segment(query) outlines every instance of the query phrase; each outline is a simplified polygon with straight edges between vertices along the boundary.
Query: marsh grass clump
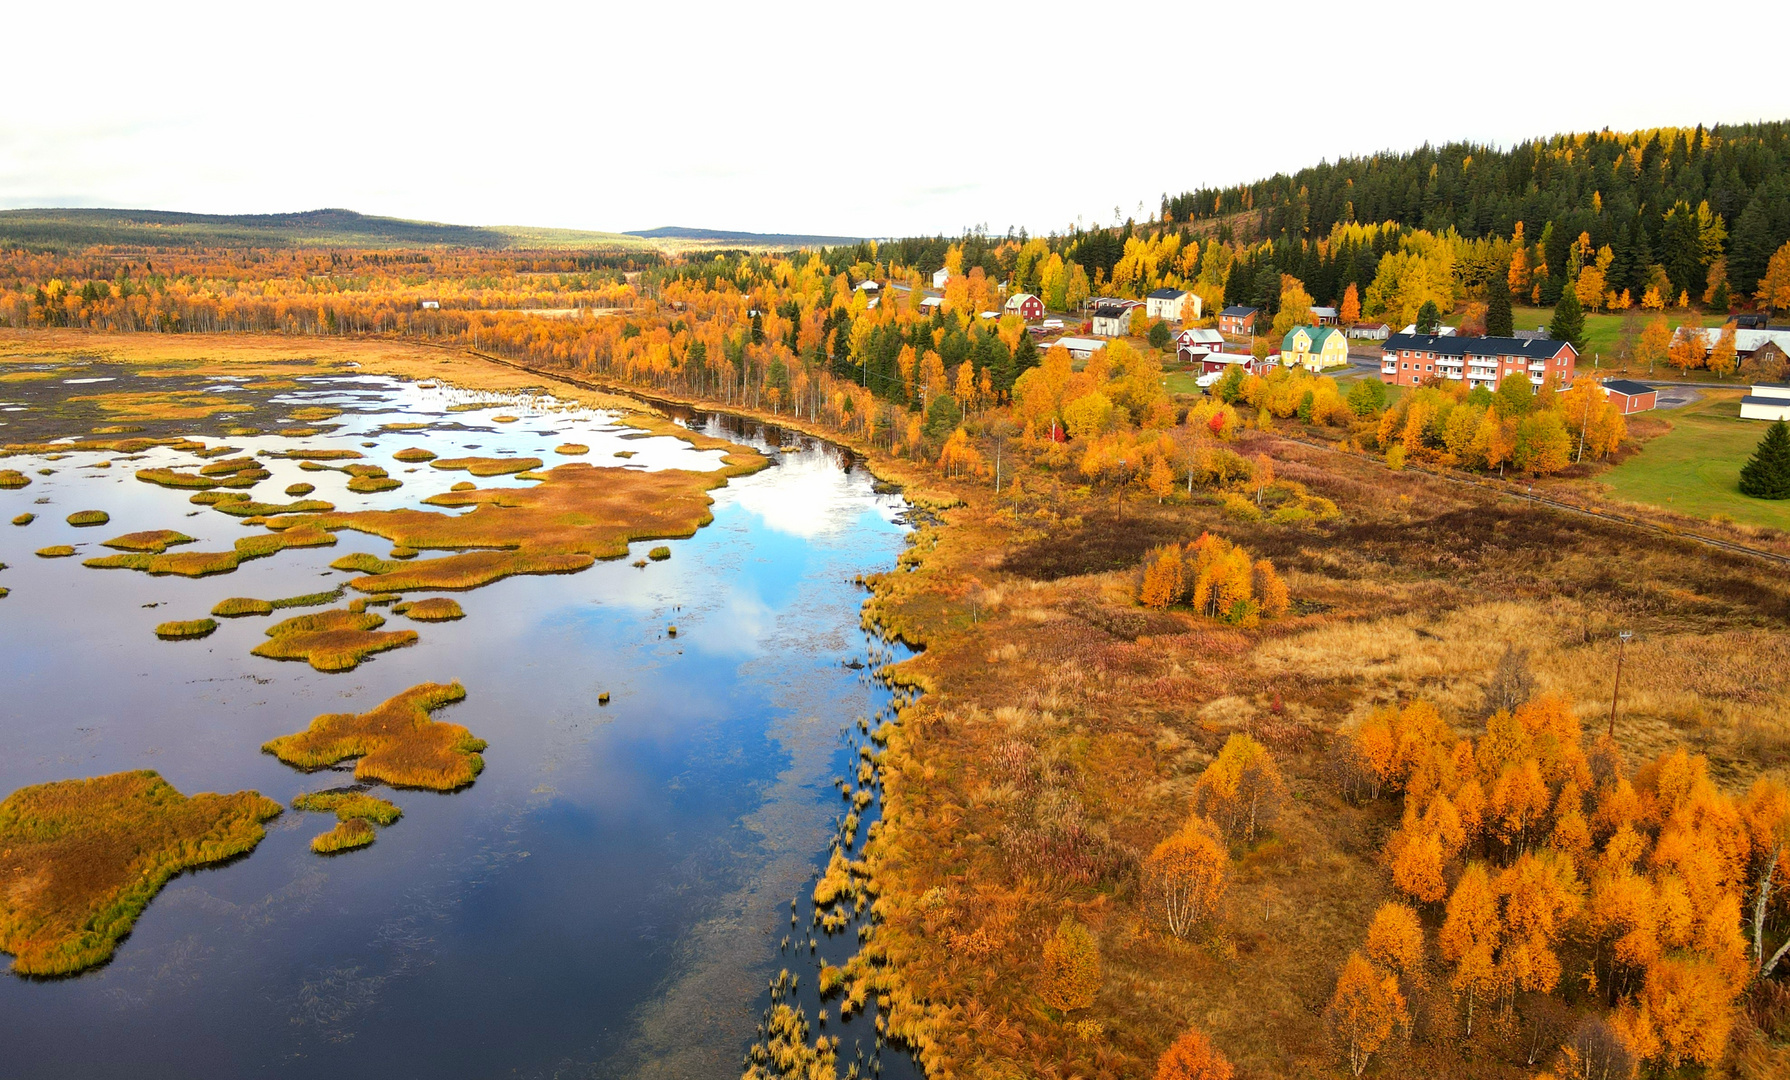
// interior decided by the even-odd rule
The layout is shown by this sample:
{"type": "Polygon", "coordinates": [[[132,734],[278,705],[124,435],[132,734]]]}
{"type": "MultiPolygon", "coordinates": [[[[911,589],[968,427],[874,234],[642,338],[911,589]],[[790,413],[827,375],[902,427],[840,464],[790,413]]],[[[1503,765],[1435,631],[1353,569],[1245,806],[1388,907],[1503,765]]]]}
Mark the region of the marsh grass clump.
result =
{"type": "Polygon", "coordinates": [[[0,489],[22,489],[30,484],[31,480],[20,471],[11,469],[0,469],[0,489]]]}
{"type": "Polygon", "coordinates": [[[365,457],[360,451],[348,449],[296,449],[273,452],[270,456],[291,460],[310,461],[327,461],[359,459],[365,457]]]}
{"type": "Polygon", "coordinates": [[[271,601],[272,607],[278,609],[309,607],[333,603],[339,601],[344,595],[344,589],[340,585],[335,589],[279,599],[271,601]]]}
{"type": "Polygon", "coordinates": [[[103,546],[133,552],[164,553],[168,547],[197,542],[193,538],[173,530],[164,529],[135,532],[119,536],[103,542],[103,546]]]}
{"type": "Polygon", "coordinates": [[[415,631],[379,631],[385,620],[378,614],[336,609],[287,619],[266,630],[269,639],[251,651],[253,655],[276,660],[304,660],[318,671],[335,672],[353,670],[367,655],[412,644],[419,638],[415,631]]]}
{"type": "Polygon", "coordinates": [[[313,461],[301,461],[298,466],[302,471],[311,472],[316,472],[327,471],[329,467],[321,463],[313,461]]]}
{"type": "Polygon", "coordinates": [[[203,638],[216,630],[218,624],[211,617],[202,619],[163,622],[155,628],[156,637],[166,640],[177,640],[203,638]]]}
{"type": "Polygon", "coordinates": [[[365,792],[347,789],[339,789],[300,795],[293,800],[292,807],[301,811],[334,813],[339,821],[362,820],[387,827],[402,816],[402,810],[393,803],[365,792]]]}
{"type": "Polygon", "coordinates": [[[347,485],[349,491],[361,494],[370,494],[392,490],[402,486],[402,482],[386,475],[381,471],[381,475],[375,476],[353,476],[347,485]]]}
{"type": "Polygon", "coordinates": [[[11,523],[15,526],[25,526],[31,524],[36,518],[36,514],[27,512],[18,515],[13,518],[11,523]]]}
{"type": "Polygon", "coordinates": [[[671,550],[668,546],[660,545],[652,548],[648,553],[649,560],[658,561],[662,561],[671,558],[671,550]]]}
{"type": "Polygon", "coordinates": [[[252,791],[184,796],[151,770],[36,785],[16,790],[0,806],[0,898],[0,949],[14,955],[13,971],[19,975],[61,976],[107,960],[149,902],[173,874],[252,850],[265,835],[262,823],[280,814],[280,805],[252,791]]]}
{"type": "Polygon", "coordinates": [[[301,482],[289,485],[284,492],[288,497],[299,497],[311,494],[315,490],[315,486],[308,483],[301,482]]]}
{"type": "Polygon", "coordinates": [[[399,450],[393,455],[395,460],[406,463],[419,463],[433,460],[438,456],[431,451],[418,447],[411,447],[399,450]]]}
{"type": "Polygon", "coordinates": [[[189,503],[196,505],[215,506],[219,504],[245,502],[251,498],[245,493],[237,491],[200,491],[189,497],[189,503]]]}
{"type": "Polygon", "coordinates": [[[432,622],[458,620],[464,616],[464,612],[458,602],[448,597],[431,597],[397,604],[393,609],[395,613],[403,615],[414,621],[432,622]]]}
{"type": "Polygon", "coordinates": [[[99,510],[88,510],[77,512],[69,515],[66,520],[69,525],[76,527],[93,527],[107,524],[110,520],[108,512],[99,510]]]}
{"type": "Polygon", "coordinates": [[[488,745],[460,725],[433,720],[429,713],[466,696],[460,683],[416,685],[363,714],[323,714],[314,719],[307,730],[271,740],[261,748],[289,765],[305,769],[323,768],[356,757],[355,777],[361,781],[382,781],[393,786],[451,790],[471,783],[483,768],[481,753],[488,745]]]}
{"type": "Polygon", "coordinates": [[[253,598],[241,597],[232,597],[219,602],[211,611],[212,616],[228,618],[267,615],[271,614],[274,608],[271,602],[253,598]]]}
{"type": "Polygon", "coordinates": [[[400,564],[381,559],[369,553],[363,552],[352,552],[333,561],[329,564],[332,569],[375,575],[385,574],[398,569],[400,564]]]}
{"type": "Polygon", "coordinates": [[[205,476],[165,467],[139,469],[135,474],[138,480],[164,487],[180,489],[213,489],[222,486],[222,479],[205,476]]]}
{"type": "Polygon", "coordinates": [[[531,457],[519,458],[470,456],[458,458],[432,460],[431,467],[445,470],[465,470],[477,477],[488,477],[525,472],[540,468],[543,464],[542,459],[531,457]]]}
{"type": "Polygon", "coordinates": [[[450,489],[451,492],[458,492],[475,490],[477,485],[466,481],[454,483],[450,489]]]}
{"type": "Polygon", "coordinates": [[[197,577],[234,571],[242,561],[269,556],[287,548],[334,545],[335,535],[316,529],[293,529],[278,533],[270,533],[244,537],[236,541],[233,550],[217,552],[194,551],[153,554],[142,552],[96,557],[84,560],[83,566],[99,569],[132,569],[159,576],[168,574],[197,577]]]}
{"type": "Polygon", "coordinates": [[[36,550],[35,555],[44,558],[55,558],[68,557],[75,554],[75,548],[69,545],[53,545],[36,550]]]}
{"type": "Polygon", "coordinates": [[[238,457],[211,462],[201,467],[199,471],[200,475],[217,479],[227,487],[249,486],[271,475],[254,457],[238,457]],[[241,483],[232,483],[233,480],[241,483]]]}
{"type": "Polygon", "coordinates": [[[419,553],[416,549],[403,546],[394,546],[389,554],[391,559],[402,560],[414,559],[419,553]]]}
{"type": "Polygon", "coordinates": [[[310,843],[311,851],[323,855],[336,854],[370,845],[375,841],[376,834],[371,824],[359,818],[352,818],[338,822],[331,830],[316,837],[310,843]]]}
{"type": "Polygon", "coordinates": [[[586,454],[590,451],[588,445],[568,442],[557,446],[554,452],[561,455],[570,456],[577,456],[586,454]]]}
{"type": "Polygon", "coordinates": [[[265,503],[251,500],[235,501],[221,501],[213,505],[214,510],[236,517],[271,516],[286,514],[305,514],[327,512],[334,509],[334,504],[321,500],[301,499],[287,504],[265,503]]]}
{"type": "Polygon", "coordinates": [[[302,422],[314,422],[327,421],[343,414],[343,409],[327,406],[305,406],[293,410],[288,414],[289,419],[302,422]]]}

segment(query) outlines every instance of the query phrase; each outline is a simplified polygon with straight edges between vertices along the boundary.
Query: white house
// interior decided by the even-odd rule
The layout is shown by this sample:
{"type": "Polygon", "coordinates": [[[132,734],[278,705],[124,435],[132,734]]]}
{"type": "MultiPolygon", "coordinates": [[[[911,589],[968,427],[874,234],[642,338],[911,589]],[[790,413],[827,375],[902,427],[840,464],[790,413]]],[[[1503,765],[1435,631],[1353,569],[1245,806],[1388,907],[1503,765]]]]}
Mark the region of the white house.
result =
{"type": "Polygon", "coordinates": [[[932,276],[932,287],[936,289],[943,289],[946,285],[950,277],[950,271],[946,268],[942,267],[936,270],[932,276]]]}
{"type": "Polygon", "coordinates": [[[1324,306],[1313,306],[1310,310],[1312,324],[1321,327],[1338,325],[1339,315],[1337,308],[1324,306]]]}
{"type": "Polygon", "coordinates": [[[1095,352],[1105,347],[1107,342],[1097,338],[1074,336],[1066,336],[1050,344],[1060,345],[1067,349],[1074,359],[1083,360],[1087,359],[1095,352]]]}
{"type": "Polygon", "coordinates": [[[939,296],[925,296],[920,303],[920,308],[923,313],[929,314],[941,308],[944,302],[943,298],[939,296]]]}
{"type": "Polygon", "coordinates": [[[856,287],[857,291],[862,291],[870,293],[874,295],[880,291],[880,286],[876,281],[867,279],[859,283],[856,287]]]}
{"type": "Polygon", "coordinates": [[[1749,394],[1742,399],[1740,414],[1742,419],[1776,420],[1790,420],[1790,385],[1754,384],[1749,394]]]}
{"type": "Polygon", "coordinates": [[[1091,319],[1093,334],[1103,337],[1119,337],[1129,334],[1131,313],[1134,309],[1143,305],[1131,300],[1105,300],[1093,308],[1091,319]]]}
{"type": "Polygon", "coordinates": [[[1185,289],[1163,288],[1152,291],[1146,298],[1146,313],[1153,320],[1189,321],[1201,317],[1201,302],[1199,297],[1185,289]]]}

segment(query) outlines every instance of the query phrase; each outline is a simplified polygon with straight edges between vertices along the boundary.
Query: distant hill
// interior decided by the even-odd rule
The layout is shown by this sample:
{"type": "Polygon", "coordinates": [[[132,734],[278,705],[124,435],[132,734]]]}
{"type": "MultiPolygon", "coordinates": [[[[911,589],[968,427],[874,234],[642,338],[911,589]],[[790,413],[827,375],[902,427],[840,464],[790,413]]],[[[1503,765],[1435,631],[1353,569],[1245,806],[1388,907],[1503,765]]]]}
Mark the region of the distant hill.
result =
{"type": "Polygon", "coordinates": [[[35,208],[0,211],[0,245],[63,250],[99,246],[138,248],[207,247],[338,247],[364,249],[433,247],[488,249],[637,250],[654,246],[637,237],[614,233],[520,227],[472,227],[366,215],[341,208],[281,214],[211,215],[145,210],[69,208],[35,208]]]}
{"type": "Polygon", "coordinates": [[[624,235],[650,240],[673,240],[699,245],[731,244],[748,247],[805,247],[849,245],[857,243],[867,238],[857,237],[805,234],[774,234],[667,226],[648,230],[630,231],[624,235]]]}

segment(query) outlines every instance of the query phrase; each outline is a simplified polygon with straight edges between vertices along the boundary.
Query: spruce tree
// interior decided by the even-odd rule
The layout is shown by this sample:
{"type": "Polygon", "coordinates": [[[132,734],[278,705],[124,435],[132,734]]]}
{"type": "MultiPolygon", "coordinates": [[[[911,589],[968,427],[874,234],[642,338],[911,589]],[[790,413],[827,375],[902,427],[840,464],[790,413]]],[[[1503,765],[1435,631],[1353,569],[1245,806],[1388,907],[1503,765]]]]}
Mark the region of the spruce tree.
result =
{"type": "Polygon", "coordinates": [[[1774,422],[1763,437],[1753,456],[1740,470],[1739,488],[1742,494],[1755,498],[1777,500],[1790,499],[1790,425],[1781,419],[1774,422]]]}
{"type": "Polygon", "coordinates": [[[1583,312],[1574,288],[1568,287],[1563,289],[1548,328],[1551,339],[1570,343],[1577,352],[1583,353],[1585,341],[1583,312]]]}
{"type": "Polygon", "coordinates": [[[1441,322],[1442,318],[1439,308],[1433,300],[1426,300],[1421,306],[1417,315],[1414,327],[1419,334],[1434,334],[1441,322]]]}
{"type": "Polygon", "coordinates": [[[1485,321],[1487,337],[1511,337],[1514,329],[1511,299],[1506,278],[1501,275],[1494,275],[1488,286],[1488,303],[1485,321]]]}

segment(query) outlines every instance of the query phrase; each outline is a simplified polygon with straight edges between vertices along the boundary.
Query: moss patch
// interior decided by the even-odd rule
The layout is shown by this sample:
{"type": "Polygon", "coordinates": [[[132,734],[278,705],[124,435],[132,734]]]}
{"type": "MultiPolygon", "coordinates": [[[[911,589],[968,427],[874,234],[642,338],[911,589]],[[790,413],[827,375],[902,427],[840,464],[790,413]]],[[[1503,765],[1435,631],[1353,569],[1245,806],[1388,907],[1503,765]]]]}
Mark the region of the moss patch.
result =
{"type": "Polygon", "coordinates": [[[317,769],[356,757],[355,777],[366,782],[376,780],[397,786],[450,790],[472,783],[483,767],[481,753],[487,745],[460,725],[432,720],[430,712],[465,697],[463,686],[457,684],[421,684],[402,692],[367,713],[324,714],[314,719],[306,731],[273,739],[261,749],[298,768],[317,769]]]}
{"type": "Polygon", "coordinates": [[[155,627],[156,636],[165,640],[175,640],[201,638],[207,636],[216,630],[218,624],[212,618],[164,622],[155,627]]]}
{"type": "Polygon", "coordinates": [[[457,620],[464,616],[463,610],[456,600],[448,597],[430,597],[424,599],[396,604],[393,611],[415,621],[432,622],[457,620]]]}
{"type": "Polygon", "coordinates": [[[153,772],[141,771],[22,787],[0,805],[0,910],[0,949],[14,955],[13,972],[23,975],[55,975],[75,972],[106,960],[152,898],[174,874],[252,850],[265,835],[262,823],[282,812],[278,804],[252,791],[184,796],[153,772]]]}
{"type": "Polygon", "coordinates": [[[15,526],[25,526],[31,524],[36,518],[36,514],[27,512],[18,515],[13,518],[11,523],[15,526]]]}
{"type": "Polygon", "coordinates": [[[276,660],[305,660],[318,671],[335,672],[353,670],[367,655],[413,644],[418,636],[415,631],[379,631],[385,620],[377,614],[336,609],[285,620],[266,630],[269,640],[252,650],[253,655],[276,660]]]}

